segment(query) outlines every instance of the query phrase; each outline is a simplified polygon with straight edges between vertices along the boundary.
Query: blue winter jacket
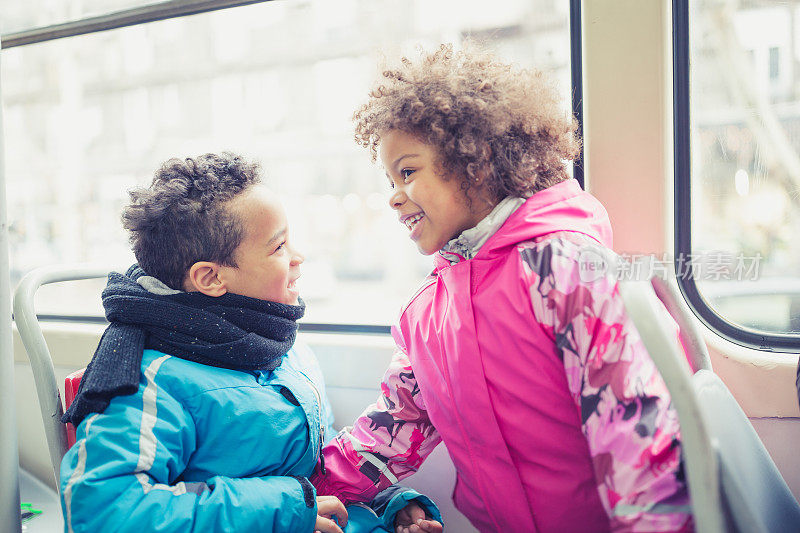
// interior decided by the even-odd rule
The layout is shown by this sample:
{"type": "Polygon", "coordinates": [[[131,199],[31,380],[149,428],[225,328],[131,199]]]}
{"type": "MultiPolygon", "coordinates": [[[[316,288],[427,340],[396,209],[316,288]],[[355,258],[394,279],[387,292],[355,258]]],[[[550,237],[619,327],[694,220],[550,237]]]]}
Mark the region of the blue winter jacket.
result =
{"type": "MultiPolygon", "coordinates": [[[[61,469],[61,492],[66,532],[208,532],[213,531],[312,532],[317,515],[316,494],[307,480],[317,463],[321,442],[332,435],[332,417],[317,360],[308,348],[297,343],[284,357],[282,365],[272,372],[244,372],[202,365],[153,350],[144,350],[139,388],[135,394],[114,397],[104,412],[91,414],[77,427],[77,442],[63,458],[61,469]]],[[[392,488],[374,500],[371,508],[348,507],[350,518],[346,533],[355,533],[392,530],[395,513],[411,499],[417,499],[440,521],[440,514],[430,500],[409,489],[392,488]]]]}

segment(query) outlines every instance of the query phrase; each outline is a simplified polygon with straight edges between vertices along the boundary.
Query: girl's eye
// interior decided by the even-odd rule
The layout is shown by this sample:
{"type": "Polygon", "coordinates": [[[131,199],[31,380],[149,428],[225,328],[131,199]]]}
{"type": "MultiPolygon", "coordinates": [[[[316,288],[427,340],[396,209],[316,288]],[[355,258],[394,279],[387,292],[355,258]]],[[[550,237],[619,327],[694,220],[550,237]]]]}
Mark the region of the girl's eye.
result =
{"type": "Polygon", "coordinates": [[[415,171],[416,170],[410,169],[402,169],[401,172],[402,177],[403,175],[404,181],[408,179],[415,171]]]}

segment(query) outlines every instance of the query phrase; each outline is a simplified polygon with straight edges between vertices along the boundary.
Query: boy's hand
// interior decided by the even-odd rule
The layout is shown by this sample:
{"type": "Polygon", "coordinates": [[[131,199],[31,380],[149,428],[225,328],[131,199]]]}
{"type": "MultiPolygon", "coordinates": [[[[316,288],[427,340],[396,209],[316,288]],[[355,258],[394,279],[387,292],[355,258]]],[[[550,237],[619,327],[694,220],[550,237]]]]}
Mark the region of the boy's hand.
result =
{"type": "Polygon", "coordinates": [[[315,533],[343,533],[341,527],[331,518],[335,516],[342,527],[346,526],[348,518],[344,504],[336,496],[319,496],[317,499],[317,517],[314,529],[315,533]]]}
{"type": "Polygon", "coordinates": [[[427,518],[425,509],[417,503],[413,501],[397,513],[395,521],[395,529],[396,533],[442,533],[443,527],[441,523],[427,518]]]}

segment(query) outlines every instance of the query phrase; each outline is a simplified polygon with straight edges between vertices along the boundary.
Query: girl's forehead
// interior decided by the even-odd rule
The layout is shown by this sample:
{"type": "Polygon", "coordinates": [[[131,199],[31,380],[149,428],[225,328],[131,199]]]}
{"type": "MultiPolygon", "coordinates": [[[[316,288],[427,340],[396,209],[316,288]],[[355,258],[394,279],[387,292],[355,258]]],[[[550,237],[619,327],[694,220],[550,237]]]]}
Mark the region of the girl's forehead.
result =
{"type": "Polygon", "coordinates": [[[421,141],[415,136],[409,133],[399,130],[391,130],[381,136],[381,141],[379,147],[379,152],[382,163],[386,166],[392,166],[396,163],[398,159],[404,156],[429,156],[435,154],[435,149],[430,145],[421,141]]]}
{"type": "Polygon", "coordinates": [[[382,133],[380,137],[381,141],[381,145],[402,143],[405,144],[418,144],[422,145],[425,144],[420,138],[412,133],[399,129],[391,129],[382,133]]]}

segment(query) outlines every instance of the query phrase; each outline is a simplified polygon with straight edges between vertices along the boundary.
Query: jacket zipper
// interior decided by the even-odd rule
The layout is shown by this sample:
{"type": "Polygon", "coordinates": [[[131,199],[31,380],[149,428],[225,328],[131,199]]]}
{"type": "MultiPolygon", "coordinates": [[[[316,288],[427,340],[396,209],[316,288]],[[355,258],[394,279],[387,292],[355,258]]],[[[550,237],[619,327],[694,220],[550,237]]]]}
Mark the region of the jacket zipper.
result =
{"type": "Polygon", "coordinates": [[[316,386],[310,378],[301,372],[301,373],[308,381],[317,399],[319,414],[319,439],[318,454],[320,461],[322,475],[326,475],[326,472],[324,460],[324,456],[322,452],[324,441],[324,427],[322,419],[322,405],[321,396],[316,386]]]}

